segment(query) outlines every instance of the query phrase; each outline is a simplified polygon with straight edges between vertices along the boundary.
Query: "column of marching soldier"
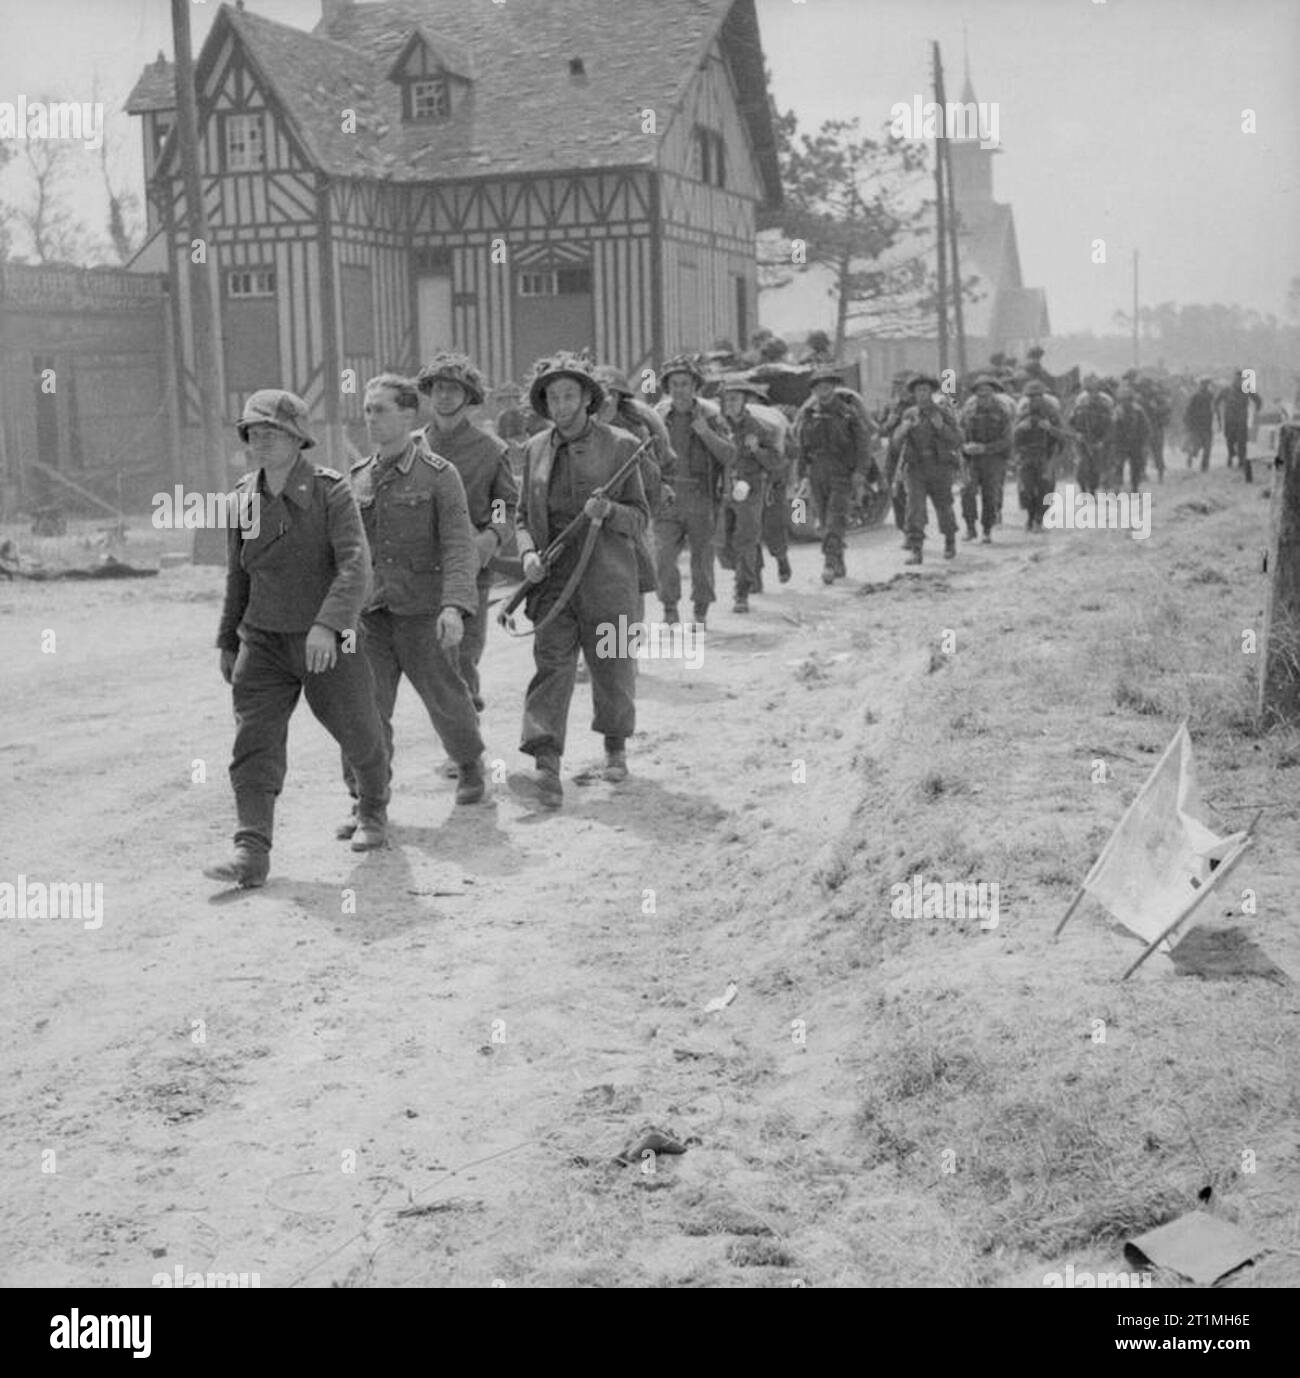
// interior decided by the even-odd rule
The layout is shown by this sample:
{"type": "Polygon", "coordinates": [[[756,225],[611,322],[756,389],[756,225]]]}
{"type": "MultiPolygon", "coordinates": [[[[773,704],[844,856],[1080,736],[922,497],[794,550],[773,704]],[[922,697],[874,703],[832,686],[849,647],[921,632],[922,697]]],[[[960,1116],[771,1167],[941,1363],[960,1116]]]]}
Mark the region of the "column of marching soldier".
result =
{"type": "MultiPolygon", "coordinates": [[[[543,807],[560,807],[567,718],[581,659],[591,675],[594,731],[604,739],[604,779],[627,778],[625,743],[635,730],[635,660],[598,653],[603,629],[643,622],[644,594],[658,592],[665,625],[680,623],[680,553],[689,548],[693,624],[702,629],[714,599],[715,534],[722,535],[721,563],[735,574],[735,613],[748,613],[750,594],[762,591],[762,542],[774,556],[782,584],[792,577],[787,550],[788,486],[797,477],[796,510],[810,498],[821,518],[824,583],[845,577],[844,538],[853,503],[888,492],[911,564],[922,562],[927,500],[934,505],[948,558],[957,551],[952,486],[960,475],[967,538],[993,539],[1008,458],[1015,455],[1028,530],[1040,530],[1055,458],[1066,442],[1097,433],[1096,453],[1128,455],[1137,442],[1126,428],[1130,398],[1084,387],[1066,420],[1035,358],[1017,403],[993,373],[975,379],[959,412],[930,375],[896,379],[894,402],[874,418],[832,365],[813,367],[810,396],[800,409],[772,407],[764,386],[736,373],[709,380],[689,356],[674,356],[658,371],[663,400],[649,406],[619,371],[566,352],[537,362],[528,391],[534,419],[517,485],[505,441],[469,417],[486,395],[482,375],[465,356],[443,352],[411,379],[385,373],[367,383],[363,411],[372,453],[343,475],[309,462],[308,407],[280,388],[252,393],[236,428],[253,461],[231,496],[232,512],[256,498],[260,518],[253,530],[230,529],[225,597],[218,637],[221,673],[231,687],[237,728],[230,770],[237,816],[233,855],[204,874],[243,887],[261,886],[269,872],[275,805],[285,777],[288,721],[300,695],[339,744],[352,810],[335,834],[360,852],[385,845],[393,750],[392,712],[403,674],[418,693],[449,759],[459,805],[477,804],[485,795],[479,666],[486,634],[493,559],[513,531],[528,587],[535,670],[525,694],[521,750],[534,758],[536,795],[543,807]],[[586,517],[583,536],[544,557],[556,536],[586,517]],[[874,456],[878,438],[888,454],[883,480],[874,456]],[[701,395],[708,380],[718,385],[720,404],[701,395]]],[[[1134,488],[1141,479],[1141,456],[1132,461],[1134,488]]]]}

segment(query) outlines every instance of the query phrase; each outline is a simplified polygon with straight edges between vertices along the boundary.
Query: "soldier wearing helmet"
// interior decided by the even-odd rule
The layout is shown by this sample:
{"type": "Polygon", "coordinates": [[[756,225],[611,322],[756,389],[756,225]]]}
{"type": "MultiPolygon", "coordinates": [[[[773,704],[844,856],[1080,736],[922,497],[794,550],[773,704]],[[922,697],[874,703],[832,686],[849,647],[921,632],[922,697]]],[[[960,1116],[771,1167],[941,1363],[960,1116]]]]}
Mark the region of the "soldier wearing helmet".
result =
{"type": "Polygon", "coordinates": [[[697,396],[705,377],[690,356],[678,355],[666,361],[659,370],[659,382],[668,394],[655,407],[666,426],[676,461],[673,476],[674,502],[655,524],[659,588],[666,623],[678,623],[681,580],[678,563],[683,546],[689,546],[694,623],[703,628],[714,597],[714,536],[725,473],[734,458],[734,449],[715,405],[697,396]]]}
{"type": "Polygon", "coordinates": [[[900,454],[900,467],[906,486],[906,545],[910,552],[905,564],[920,564],[927,521],[927,501],[934,506],[937,522],[945,541],[944,558],[955,557],[957,524],[952,504],[952,484],[961,467],[962,430],[952,409],[934,398],[941,388],[938,378],[920,373],[912,378],[908,386],[911,402],[893,436],[890,445],[900,454]]]}
{"type": "Polygon", "coordinates": [[[855,472],[871,467],[871,445],[874,427],[864,410],[846,396],[840,371],[832,363],[814,363],[810,378],[811,394],[800,409],[794,428],[801,457],[801,470],[808,479],[822,522],[823,583],[829,584],[845,576],[844,541],[855,472]]]}
{"type": "MultiPolygon", "coordinates": [[[[449,461],[459,473],[465,492],[470,521],[475,531],[478,614],[467,621],[458,653],[459,670],[471,693],[475,709],[481,713],[484,707],[479,669],[486,638],[489,596],[494,576],[489,564],[513,532],[518,491],[509,460],[509,445],[470,419],[469,409],[483,404],[486,393],[483,377],[466,356],[443,351],[421,369],[416,382],[430,418],[420,435],[429,449],[449,461]]],[[[450,774],[456,763],[443,767],[450,774]]]]}
{"type": "Polygon", "coordinates": [[[360,838],[353,846],[360,851],[383,843],[388,797],[388,754],[375,702],[372,674],[358,643],[362,610],[371,588],[370,552],[361,517],[344,476],[311,463],[304,454],[315,443],[307,426],[308,409],[300,397],[281,389],[264,389],[249,396],[236,429],[255,466],[236,485],[237,496],[259,505],[256,534],[231,527],[224,603],[217,640],[222,676],[232,687],[236,732],[230,775],[238,814],[232,858],[204,870],[207,876],[243,887],[262,886],[268,874],[276,802],[285,778],[287,725],[300,694],[339,746],[352,771],[360,838]]]}
{"type": "Polygon", "coordinates": [[[1252,405],[1258,413],[1262,403],[1258,393],[1253,386],[1247,384],[1245,371],[1236,368],[1230,383],[1220,391],[1215,400],[1215,412],[1220,422],[1228,452],[1228,467],[1233,467],[1234,458],[1239,459],[1245,482],[1252,482],[1252,466],[1247,454],[1250,410],[1252,405]]]}
{"type": "Polygon", "coordinates": [[[636,451],[637,439],[596,419],[606,394],[585,360],[566,352],[537,363],[530,388],[531,405],[551,425],[528,442],[515,529],[526,578],[534,585],[525,608],[535,627],[534,646],[535,673],[525,695],[521,750],[536,759],[539,800],[546,807],[559,807],[564,797],[560,773],[579,653],[584,655],[591,675],[594,715],[591,729],[605,738],[605,779],[616,783],[627,778],[626,741],[635,731],[635,661],[628,654],[609,652],[619,627],[637,622],[640,598],[636,545],[649,521],[649,509],[638,465],[612,495],[596,493],[636,451]],[[582,540],[571,542],[548,569],[539,555],[570,522],[584,513],[591,523],[582,540]]]}
{"type": "Polygon", "coordinates": [[[782,461],[775,434],[747,410],[750,397],[762,404],[769,399],[765,387],[733,373],[722,379],[723,417],[736,450],[727,477],[724,510],[724,567],[729,563],[735,571],[735,614],[749,613],[748,595],[758,589],[758,565],[763,512],[768,478],[780,471],[782,461]]]}
{"type": "Polygon", "coordinates": [[[992,543],[992,527],[999,522],[1006,466],[1010,455],[1014,410],[1001,383],[991,375],[983,374],[974,379],[972,394],[961,408],[960,421],[966,438],[961,450],[967,457],[968,477],[962,488],[961,505],[967,539],[975,539],[977,521],[983,526],[983,543],[992,543]]]}
{"type": "Polygon", "coordinates": [[[1031,376],[1025,381],[1023,394],[1017,407],[1012,443],[1017,472],[1019,502],[1026,515],[1026,531],[1042,531],[1047,501],[1055,486],[1055,459],[1064,447],[1066,435],[1061,422],[1060,406],[1056,398],[1048,392],[1042,379],[1031,376]]]}
{"type": "Polygon", "coordinates": [[[1113,440],[1119,472],[1118,479],[1122,486],[1124,466],[1127,462],[1130,473],[1130,490],[1137,493],[1144,479],[1146,454],[1151,442],[1151,427],[1149,419],[1138,401],[1133,386],[1125,381],[1117,390],[1113,440]]]}

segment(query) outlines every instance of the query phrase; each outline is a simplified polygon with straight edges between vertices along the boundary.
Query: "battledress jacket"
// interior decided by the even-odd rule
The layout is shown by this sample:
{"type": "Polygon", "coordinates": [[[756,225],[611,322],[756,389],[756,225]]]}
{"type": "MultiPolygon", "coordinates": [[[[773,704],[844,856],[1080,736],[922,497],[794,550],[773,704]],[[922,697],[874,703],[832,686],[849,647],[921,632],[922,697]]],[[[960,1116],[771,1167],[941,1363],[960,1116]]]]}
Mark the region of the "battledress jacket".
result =
{"type": "Polygon", "coordinates": [[[479,562],[463,484],[455,466],[413,439],[399,458],[382,466],[376,454],[352,466],[349,477],[373,556],[373,593],[366,610],[384,608],[398,616],[436,616],[444,607],[457,607],[468,617],[478,613],[477,573],[479,562]]]}
{"type": "Polygon", "coordinates": [[[238,651],[242,626],[273,632],[304,634],[317,622],[340,634],[356,628],[371,587],[370,556],[366,535],[346,479],[336,471],[312,464],[299,453],[280,495],[273,497],[266,491],[261,468],[242,477],[235,488],[235,502],[257,497],[257,530],[245,532],[232,522],[229,533],[226,590],[217,643],[220,650],[238,651]]]}
{"type": "MultiPolygon", "coordinates": [[[[587,501],[635,452],[640,442],[629,432],[590,418],[581,434],[566,440],[554,425],[532,438],[527,445],[515,527],[521,556],[532,550],[541,554],[562,529],[561,521],[579,514],[587,501]],[[566,451],[557,464],[560,449],[566,451]]],[[[612,508],[602,524],[581,585],[599,589],[606,605],[624,605],[633,618],[640,593],[636,544],[651,517],[638,464],[611,498],[612,508]]],[[[586,535],[585,527],[576,538],[579,546],[586,535]]]]}

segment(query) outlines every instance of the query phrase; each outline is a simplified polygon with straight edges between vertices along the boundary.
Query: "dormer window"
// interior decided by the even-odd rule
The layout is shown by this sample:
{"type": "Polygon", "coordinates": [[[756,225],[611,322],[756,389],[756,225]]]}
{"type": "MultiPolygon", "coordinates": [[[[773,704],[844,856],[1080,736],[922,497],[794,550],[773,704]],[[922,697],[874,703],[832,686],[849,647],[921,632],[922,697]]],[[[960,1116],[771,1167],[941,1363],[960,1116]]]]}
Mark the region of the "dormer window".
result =
{"type": "Polygon", "coordinates": [[[430,77],[411,81],[405,84],[408,102],[407,118],[416,121],[433,121],[447,119],[451,113],[447,81],[440,77],[430,77]]]}
{"type": "Polygon", "coordinates": [[[448,120],[460,109],[468,97],[473,77],[472,64],[467,53],[449,41],[431,42],[417,28],[408,35],[386,77],[401,87],[402,117],[405,122],[429,123],[448,120]]]}
{"type": "Polygon", "coordinates": [[[259,114],[225,114],[224,119],[224,164],[226,172],[254,171],[262,169],[264,162],[264,139],[263,116],[259,114]]]}

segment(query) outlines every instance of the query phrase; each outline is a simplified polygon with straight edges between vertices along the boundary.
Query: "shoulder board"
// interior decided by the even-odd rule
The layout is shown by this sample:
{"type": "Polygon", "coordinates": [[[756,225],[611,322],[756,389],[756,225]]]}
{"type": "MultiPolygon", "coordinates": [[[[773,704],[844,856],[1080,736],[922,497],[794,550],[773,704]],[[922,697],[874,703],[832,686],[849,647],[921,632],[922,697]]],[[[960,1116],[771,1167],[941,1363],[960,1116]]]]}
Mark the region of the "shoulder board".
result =
{"type": "Polygon", "coordinates": [[[314,465],[314,472],[316,476],[336,481],[343,481],[344,475],[333,469],[319,465],[314,465]]]}
{"type": "Polygon", "coordinates": [[[355,472],[363,468],[372,463],[374,456],[367,456],[357,461],[350,466],[349,472],[355,472]]]}
{"type": "Polygon", "coordinates": [[[246,491],[253,486],[257,478],[257,471],[255,470],[241,475],[234,485],[234,492],[246,491]]]}
{"type": "Polygon", "coordinates": [[[436,470],[448,469],[450,461],[426,448],[417,448],[416,453],[417,458],[436,470]]]}

